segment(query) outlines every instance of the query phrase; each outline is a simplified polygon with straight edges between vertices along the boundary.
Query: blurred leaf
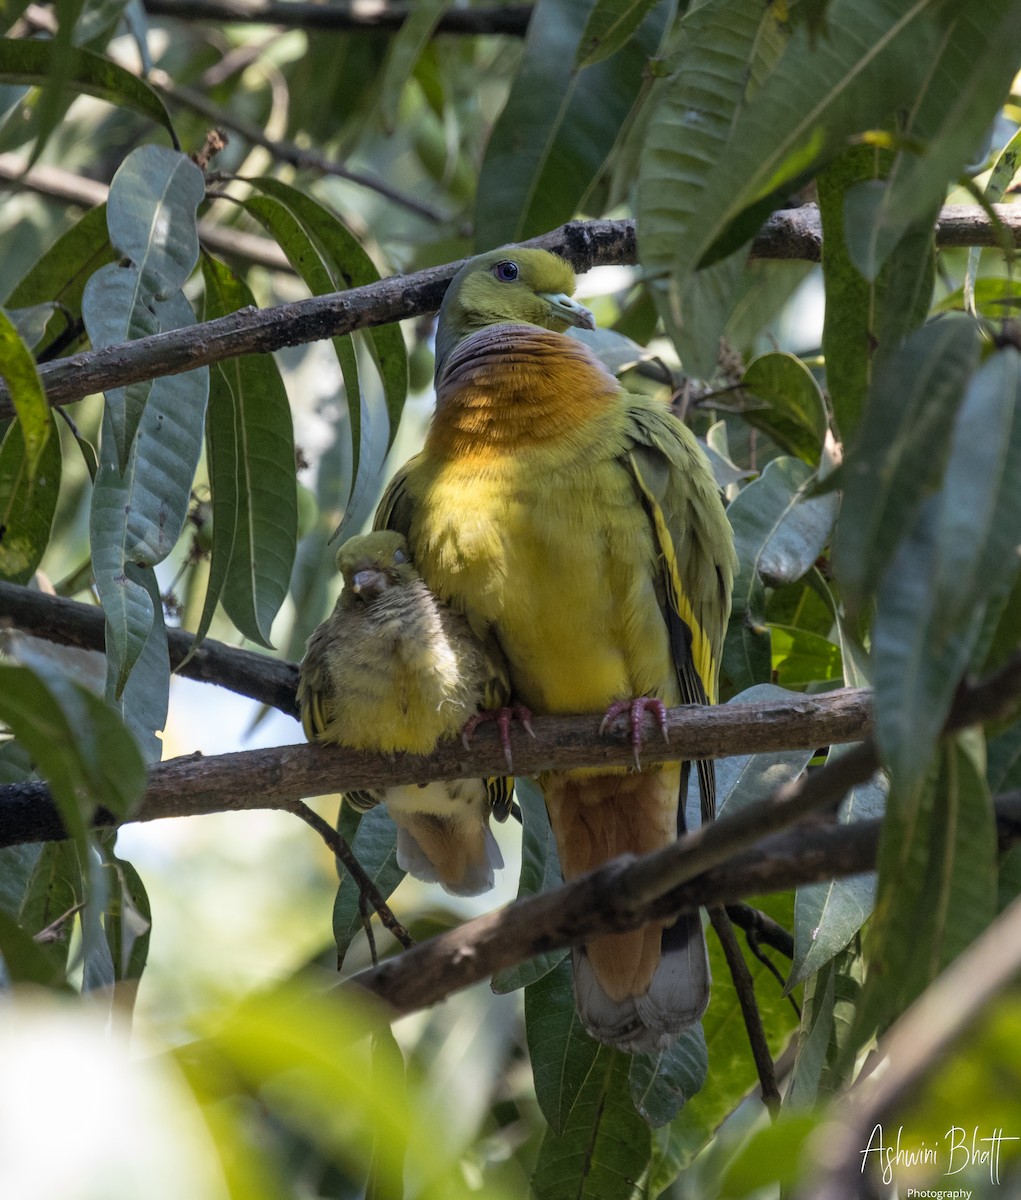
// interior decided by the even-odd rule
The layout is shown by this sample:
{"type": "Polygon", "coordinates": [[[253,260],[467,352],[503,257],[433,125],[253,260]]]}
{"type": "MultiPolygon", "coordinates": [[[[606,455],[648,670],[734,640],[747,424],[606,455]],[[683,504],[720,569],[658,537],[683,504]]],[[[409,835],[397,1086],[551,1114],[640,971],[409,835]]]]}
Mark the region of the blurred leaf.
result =
{"type": "Polygon", "coordinates": [[[977,361],[979,344],[976,326],[968,317],[948,315],[918,330],[897,350],[885,358],[876,373],[859,435],[837,473],[844,492],[834,542],[834,556],[844,601],[853,612],[864,605],[903,536],[913,524],[926,494],[937,484],[947,458],[955,413],[977,361]]]}
{"type": "MultiPolygon", "coordinates": [[[[521,851],[521,868],[517,898],[537,894],[561,885],[562,877],[556,845],[541,789],[532,779],[517,778],[515,782],[515,796],[522,810],[523,824],[521,851]]],[[[536,982],[558,965],[569,953],[565,947],[537,956],[513,967],[506,968],[494,974],[491,984],[494,993],[503,994],[536,982]]]]}
{"type": "Polygon", "coordinates": [[[784,451],[797,457],[813,467],[818,467],[827,425],[825,405],[819,387],[811,373],[801,360],[792,354],[777,352],[759,356],[748,365],[741,380],[742,387],[764,402],[766,407],[749,407],[743,411],[746,422],[768,434],[784,451]]]}
{"type": "Polygon", "coordinates": [[[420,0],[411,9],[398,30],[391,38],[380,86],[379,114],[385,128],[392,133],[397,121],[402,92],[423,50],[431,38],[436,26],[453,0],[420,0]]]}
{"type": "Polygon", "coordinates": [[[996,830],[985,772],[983,740],[975,730],[948,738],[939,750],[936,767],[918,796],[903,794],[893,780],[880,845],[876,907],[869,933],[870,967],[855,1024],[855,1037],[845,1050],[849,1057],[877,1028],[882,1029],[920,994],[927,984],[991,922],[996,906],[996,830]]]}
{"type": "Polygon", "coordinates": [[[0,39],[0,82],[46,86],[58,61],[62,67],[61,82],[64,88],[96,97],[118,106],[126,107],[165,127],[176,149],[178,144],[171,121],[160,97],[148,84],[107,58],[78,47],[60,59],[52,41],[28,39],[0,39]]]}
{"type": "MultiPolygon", "coordinates": [[[[347,840],[360,864],[375,884],[385,901],[404,878],[405,872],[397,865],[396,852],[397,829],[382,803],[362,815],[347,804],[342,804],[338,829],[347,840]]],[[[358,888],[338,860],[337,867],[340,879],[333,910],[333,927],[337,948],[338,971],[341,967],[354,936],[363,929],[362,902],[358,888]]],[[[371,906],[365,906],[365,919],[372,916],[371,906]]]]}
{"type": "Polygon", "coordinates": [[[655,6],[656,0],[597,0],[590,12],[579,43],[574,65],[575,72],[603,61],[625,45],[639,27],[650,10],[655,6]]]}
{"type": "Polygon", "coordinates": [[[858,183],[845,196],[845,225],[850,256],[866,279],[873,279],[912,221],[930,216],[933,206],[942,203],[949,181],[954,181],[978,149],[999,108],[1018,68],[1016,46],[1021,36],[1021,4],[1007,1],[990,20],[990,13],[965,5],[948,8],[941,39],[926,67],[926,77],[897,131],[899,143],[885,179],[858,183]]]}
{"type": "MultiPolygon", "coordinates": [[[[798,887],[796,895],[794,936],[795,952],[787,987],[793,988],[831,959],[846,946],[872,912],[876,883],[875,874],[871,872],[798,887]]],[[[853,788],[841,802],[836,817],[841,825],[856,821],[881,819],[886,809],[887,785],[882,776],[878,775],[869,782],[853,788]]],[[[833,762],[847,747],[833,746],[826,759],[833,762]]]]}
{"type": "Polygon", "coordinates": [[[0,309],[0,375],[7,385],[13,405],[19,419],[24,448],[25,475],[29,485],[33,482],[52,428],[52,415],[33,357],[7,313],[0,309]]]}
{"type": "MultiPolygon", "coordinates": [[[[207,435],[207,453],[213,501],[214,542],[209,584],[197,637],[205,636],[219,600],[238,629],[251,640],[268,647],[272,622],[286,594],[295,554],[297,518],[292,421],[287,396],[274,361],[270,355],[246,355],[219,363],[212,376],[207,435]]],[[[203,256],[206,320],[255,304],[247,286],[215,259],[203,256]]]]}
{"type": "MultiPolygon", "coordinates": [[[[44,302],[27,308],[9,309],[6,314],[14,329],[29,351],[35,352],[44,338],[47,325],[56,311],[56,306],[51,302],[44,302]]],[[[36,364],[33,358],[33,370],[36,364]]]]}
{"type": "Polygon", "coordinates": [[[80,315],[81,295],[89,277],[102,266],[116,258],[116,252],[110,244],[106,218],[106,205],[91,209],[57,239],[13,288],[5,302],[8,307],[21,308],[47,303],[59,303],[74,318],[80,315]]]}
{"type": "Polygon", "coordinates": [[[770,622],[769,626],[772,649],[772,669],[775,680],[782,688],[803,689],[809,685],[842,679],[842,658],[840,648],[827,638],[808,630],[783,626],[770,622]]]}
{"type": "Polygon", "coordinates": [[[36,479],[30,482],[26,450],[20,419],[10,423],[0,448],[0,578],[23,585],[32,578],[48,545],[60,487],[62,461],[58,431],[51,425],[36,464],[36,479]]]}
{"type": "Polygon", "coordinates": [[[795,1115],[785,1114],[768,1126],[757,1131],[736,1152],[727,1167],[718,1194],[721,1200],[751,1196],[770,1184],[779,1184],[784,1188],[790,1187],[798,1179],[800,1160],[806,1144],[821,1122],[821,1115],[799,1113],[795,1115]]]}
{"type": "MultiPolygon", "coordinates": [[[[983,199],[991,205],[999,202],[1013,181],[1021,161],[1021,129],[1018,129],[999,153],[982,192],[983,199]]],[[[955,296],[959,295],[961,304],[973,316],[979,312],[976,293],[976,286],[997,291],[998,296],[1013,294],[1013,280],[1005,279],[976,279],[982,251],[981,247],[973,247],[969,249],[963,286],[955,296]]],[[[988,300],[983,296],[983,307],[988,300]]],[[[951,299],[947,297],[944,304],[951,299]]]]}
{"type": "MultiPolygon", "coordinates": [[[[142,568],[155,566],[170,553],[181,534],[190,504],[191,487],[201,447],[203,424],[208,392],[209,369],[202,367],[185,373],[159,377],[153,382],[123,474],[118,467],[116,441],[112,432],[109,406],[105,408],[100,468],[94,484],[90,521],[90,540],[95,580],[107,621],[107,653],[114,659],[115,695],[119,696],[152,630],[154,606],[143,585],[125,573],[127,563],[142,568]]],[[[181,291],[153,304],[154,312],[161,330],[181,328],[194,324],[194,313],[181,291]]]]}
{"type": "Polygon", "coordinates": [[[570,219],[584,204],[640,93],[647,60],[655,54],[671,7],[669,0],[659,0],[623,48],[604,61],[578,72],[572,66],[595,0],[538,0],[530,19],[523,57],[506,103],[492,131],[479,177],[475,218],[475,243],[479,251],[536,235],[570,219]]]}
{"type": "MultiPolygon", "coordinates": [[[[766,796],[784,784],[792,782],[800,776],[813,756],[813,749],[800,749],[787,751],[731,756],[718,760],[716,765],[718,814],[732,814],[749,804],[766,796]]],[[[765,703],[800,700],[800,694],[769,684],[761,684],[749,688],[731,699],[727,704],[759,706],[765,703]]]]}
{"type": "Polygon", "coordinates": [[[36,126],[36,134],[29,161],[30,166],[37,161],[50,137],[65,115],[68,105],[64,90],[64,84],[75,63],[74,42],[77,24],[82,12],[85,0],[55,0],[53,7],[57,20],[57,30],[46,43],[51,53],[49,76],[45,85],[40,88],[34,115],[36,126]]]}
{"type": "Polygon", "coordinates": [[[659,1127],[673,1120],[688,1099],[699,1091],[705,1082],[708,1068],[707,1052],[704,1033],[700,1024],[683,1033],[671,1046],[660,1052],[634,1055],[631,1060],[629,1079],[631,1097],[637,1111],[650,1126],[659,1127]]]}
{"type": "Polygon", "coordinates": [[[532,1184],[534,1200],[564,1200],[564,1196],[577,1195],[582,1180],[586,1200],[630,1200],[640,1195],[639,1186],[651,1155],[651,1132],[635,1110],[630,1098],[628,1083],[628,1056],[607,1047],[598,1047],[594,1063],[580,1089],[562,1134],[548,1130],[540,1149],[532,1184]]]}
{"type": "Polygon", "coordinates": [[[576,1105],[580,1100],[601,1048],[586,1032],[576,1011],[573,987],[573,971],[570,961],[562,960],[556,967],[525,987],[524,997],[526,1033],[537,1101],[553,1133],[563,1135],[576,1105]]]}
{"type": "Polygon", "coordinates": [[[10,982],[37,984],[45,988],[58,988],[64,985],[63,965],[47,948],[39,945],[7,912],[0,908],[0,986],[4,987],[10,982]]]}

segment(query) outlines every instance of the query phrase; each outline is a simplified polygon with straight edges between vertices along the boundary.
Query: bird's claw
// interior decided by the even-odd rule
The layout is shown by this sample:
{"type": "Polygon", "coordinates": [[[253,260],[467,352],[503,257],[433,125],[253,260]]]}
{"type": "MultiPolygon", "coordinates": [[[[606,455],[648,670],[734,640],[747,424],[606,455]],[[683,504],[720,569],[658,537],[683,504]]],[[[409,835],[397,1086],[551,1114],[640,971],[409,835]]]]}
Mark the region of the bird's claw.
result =
{"type": "Polygon", "coordinates": [[[604,733],[612,722],[625,713],[629,715],[631,741],[636,767],[640,768],[640,751],[642,743],[642,725],[646,713],[654,713],[665,743],[669,743],[667,720],[667,708],[663,701],[654,697],[641,696],[628,700],[615,701],[607,709],[599,728],[600,735],[604,733]]]}
{"type": "Polygon", "coordinates": [[[510,733],[512,722],[516,719],[530,736],[535,736],[531,723],[532,711],[525,706],[515,705],[492,710],[482,710],[472,716],[464,725],[462,731],[462,742],[466,750],[470,749],[472,739],[479,725],[492,721],[496,723],[502,748],[509,772],[513,773],[513,764],[510,733]]]}

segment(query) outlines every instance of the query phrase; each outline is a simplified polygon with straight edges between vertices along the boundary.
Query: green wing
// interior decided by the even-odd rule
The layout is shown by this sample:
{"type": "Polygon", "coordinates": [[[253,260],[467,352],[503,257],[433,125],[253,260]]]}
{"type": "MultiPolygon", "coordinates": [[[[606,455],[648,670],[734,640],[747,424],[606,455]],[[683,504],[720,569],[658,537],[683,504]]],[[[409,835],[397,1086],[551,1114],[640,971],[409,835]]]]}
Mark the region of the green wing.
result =
{"type": "MultiPolygon", "coordinates": [[[[629,408],[631,446],[625,460],[656,536],[660,554],[660,572],[656,582],[657,595],[667,626],[683,702],[698,704],[717,702],[719,667],[729,614],[736,559],[732,534],[709,463],[690,430],[658,403],[635,396],[629,408]]],[[[704,820],[715,816],[715,779],[711,762],[698,762],[704,820]]]]}

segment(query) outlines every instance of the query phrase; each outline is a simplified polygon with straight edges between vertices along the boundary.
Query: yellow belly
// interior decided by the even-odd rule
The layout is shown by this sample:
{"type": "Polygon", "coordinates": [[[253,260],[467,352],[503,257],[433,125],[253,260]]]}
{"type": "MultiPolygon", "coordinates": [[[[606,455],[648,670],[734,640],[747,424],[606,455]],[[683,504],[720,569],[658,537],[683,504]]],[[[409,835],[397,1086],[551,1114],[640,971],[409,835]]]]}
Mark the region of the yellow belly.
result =
{"type": "Polygon", "coordinates": [[[515,697],[538,713],[601,712],[613,699],[654,694],[673,704],[679,700],[666,627],[655,593],[656,550],[653,532],[625,470],[610,460],[557,472],[539,471],[527,460],[507,459],[491,464],[484,479],[458,464],[446,464],[428,488],[412,540],[416,559],[433,591],[470,615],[477,627],[493,627],[508,661],[515,697]]]}

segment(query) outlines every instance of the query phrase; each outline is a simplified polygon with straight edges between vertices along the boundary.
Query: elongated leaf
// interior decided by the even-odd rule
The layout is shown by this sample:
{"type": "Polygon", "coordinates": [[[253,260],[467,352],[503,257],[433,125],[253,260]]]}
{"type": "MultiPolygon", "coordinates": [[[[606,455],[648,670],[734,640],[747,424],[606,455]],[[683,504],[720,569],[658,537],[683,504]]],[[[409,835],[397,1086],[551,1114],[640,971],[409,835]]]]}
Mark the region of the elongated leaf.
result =
{"type": "Polygon", "coordinates": [[[531,16],[523,57],[507,101],[492,132],[484,158],[478,186],[475,225],[476,246],[479,251],[538,234],[572,217],[590,192],[640,92],[647,60],[656,52],[668,16],[669,4],[659,0],[626,44],[606,60],[577,73],[572,67],[594,0],[539,0],[531,16]]]}
{"type": "Polygon", "coordinates": [[[741,382],[743,387],[765,404],[765,408],[749,407],[744,414],[746,422],[770,435],[782,449],[814,467],[818,467],[827,425],[825,405],[817,383],[811,373],[800,359],[789,353],[770,353],[756,358],[746,369],[741,382]]]}
{"type": "Polygon", "coordinates": [[[20,424],[25,453],[25,465],[28,482],[32,483],[51,431],[52,419],[50,408],[31,353],[7,313],[0,309],[0,374],[7,385],[20,424]]]}
{"type": "Polygon", "coordinates": [[[677,239],[707,204],[706,179],[718,157],[725,155],[728,137],[752,95],[773,68],[787,40],[774,8],[746,0],[712,0],[686,15],[680,27],[680,49],[671,61],[672,77],[657,84],[649,103],[653,104],[639,164],[638,201],[639,254],[643,266],[653,278],[653,290],[658,306],[678,347],[687,370],[703,376],[711,374],[716,362],[719,338],[745,283],[743,261],[739,257],[693,276],[688,270],[676,271],[677,239]]]}
{"type": "Polygon", "coordinates": [[[849,251],[864,277],[873,279],[909,225],[941,203],[949,183],[954,181],[974,155],[1002,103],[1018,65],[1017,44],[1021,34],[1021,4],[1007,1],[993,15],[979,6],[960,5],[948,10],[947,26],[927,70],[924,86],[916,95],[899,132],[902,140],[885,180],[859,184],[846,194],[845,208],[849,251]]]}
{"type": "Polygon", "coordinates": [[[870,935],[870,968],[848,1053],[912,1002],[927,984],[990,923],[996,911],[996,845],[995,824],[984,769],[984,743],[974,731],[948,739],[939,752],[937,773],[931,775],[920,800],[892,787],[880,848],[877,904],[870,935]]]}
{"type": "Polygon", "coordinates": [[[579,43],[575,63],[575,71],[593,65],[606,59],[622,47],[639,27],[647,14],[654,6],[657,0],[596,0],[588,18],[579,43]]]}
{"type": "Polygon", "coordinates": [[[73,69],[75,54],[76,28],[84,6],[84,0],[56,0],[53,7],[58,19],[57,29],[47,44],[51,49],[52,56],[47,84],[41,88],[33,116],[36,127],[36,135],[29,162],[33,166],[45,147],[51,135],[64,117],[68,106],[68,99],[64,93],[64,84],[69,72],[73,69]]]}
{"type": "MultiPolygon", "coordinates": [[[[175,147],[178,143],[170,118],[159,96],[148,84],[110,60],[84,49],[76,48],[65,60],[60,82],[65,89],[94,96],[117,106],[129,108],[154,121],[167,130],[175,147]]],[[[0,39],[0,82],[45,86],[49,81],[57,56],[53,43],[49,41],[22,39],[0,39]]]]}
{"type": "MultiPolygon", "coordinates": [[[[123,474],[118,467],[116,441],[109,429],[109,410],[105,411],[100,467],[93,490],[90,533],[95,580],[107,619],[107,652],[116,663],[114,695],[119,696],[152,628],[154,607],[145,587],[125,574],[125,564],[150,568],[163,560],[177,542],[187,517],[191,486],[199,456],[208,390],[208,369],[204,367],[178,375],[161,377],[154,381],[123,474]]],[[[154,303],[155,315],[161,329],[175,329],[194,323],[194,312],[180,291],[169,300],[154,303]]]]}
{"type": "Polygon", "coordinates": [[[41,660],[30,666],[0,663],[0,716],[32,755],[37,768],[47,781],[67,829],[77,838],[84,838],[87,824],[97,808],[103,807],[120,816],[126,815],[140,798],[145,785],[146,769],[134,740],[114,710],[96,696],[41,660]]]}
{"type": "Polygon", "coordinates": [[[526,1031],[537,1099],[547,1122],[556,1133],[562,1134],[601,1048],[586,1032],[575,1009],[571,963],[564,960],[541,978],[526,986],[524,995],[526,1031]]]}
{"type": "Polygon", "coordinates": [[[379,114],[386,129],[392,132],[397,120],[402,91],[441,17],[453,0],[421,0],[410,11],[397,33],[391,38],[380,86],[379,114]]]}
{"type": "MultiPolygon", "coordinates": [[[[875,895],[875,873],[868,873],[800,887],[795,901],[795,954],[787,984],[788,990],[796,986],[845,948],[872,911],[875,895]]],[[[886,781],[880,776],[867,783],[853,788],[840,804],[837,820],[842,824],[863,820],[880,819],[885,812],[887,791],[886,781]]],[[[835,760],[847,748],[832,747],[827,761],[835,760]]]]}
{"type": "Polygon", "coordinates": [[[989,359],[973,377],[958,414],[942,494],[935,587],[935,634],[940,640],[966,620],[971,611],[1009,584],[1018,568],[1016,549],[1021,543],[1021,366],[1017,350],[1007,347],[989,359]]]}
{"type": "Polygon", "coordinates": [[[51,426],[37,463],[35,481],[29,479],[28,458],[20,420],[11,423],[0,447],[0,577],[14,583],[27,583],[35,572],[49,542],[51,527],[59,493],[62,463],[58,431],[51,426]]]}
{"type": "MultiPolygon", "coordinates": [[[[377,282],[380,276],[374,262],[335,212],[306,194],[267,177],[262,177],[254,181],[262,191],[277,198],[289,208],[315,243],[338,291],[377,282]]],[[[408,360],[407,349],[399,325],[391,324],[368,328],[364,333],[381,381],[389,423],[386,445],[388,450],[396,434],[408,389],[408,360]]],[[[354,445],[355,471],[357,476],[358,448],[354,445]]],[[[358,430],[358,424],[353,420],[351,429],[358,430]]]]}
{"type": "MultiPolygon", "coordinates": [[[[377,806],[362,815],[344,804],[338,828],[351,846],[359,862],[376,885],[384,899],[388,899],[406,874],[396,863],[396,827],[383,805],[377,806]]],[[[338,970],[342,965],[352,941],[364,925],[359,889],[338,861],[337,867],[341,877],[333,909],[333,926],[338,958],[338,970]]],[[[365,918],[372,916],[371,911],[366,911],[365,918]]]]}
{"type": "MultiPolygon", "coordinates": [[[[778,787],[799,777],[813,756],[813,750],[784,751],[727,757],[716,763],[718,813],[732,813],[768,794],[778,787]]],[[[769,702],[797,699],[799,694],[771,684],[760,684],[740,693],[729,701],[730,705],[759,705],[769,702]]]]}
{"type": "Polygon", "coordinates": [[[540,1149],[532,1184],[534,1200],[567,1200],[573,1198],[588,1200],[631,1200],[639,1195],[638,1187],[651,1155],[651,1132],[631,1103],[628,1085],[628,1057],[619,1051],[599,1046],[596,1058],[581,1088],[562,1135],[548,1130],[540,1149]]]}
{"type": "MultiPolygon", "coordinates": [[[[233,622],[249,639],[268,646],[271,624],[286,594],[295,553],[297,521],[292,423],[286,393],[272,357],[252,355],[224,361],[215,370],[209,410],[207,444],[213,503],[214,544],[209,586],[198,633],[205,635],[219,599],[233,622]]],[[[254,303],[250,290],[225,267],[207,256],[203,261],[207,318],[225,314],[254,303]]]]}
{"type": "Polygon", "coordinates": [[[147,763],[160,762],[162,755],[163,742],[157,735],[165,728],[169,708],[170,666],[166,629],[159,586],[152,568],[125,563],[124,576],[133,589],[142,589],[148,593],[153,612],[152,623],[133,668],[122,690],[118,693],[117,663],[114,655],[107,655],[106,696],[132,732],[147,763]]]}
{"type": "Polygon", "coordinates": [[[845,602],[854,612],[864,604],[900,540],[914,521],[924,498],[938,481],[945,464],[956,410],[978,357],[978,330],[968,317],[949,315],[917,331],[881,364],[871,390],[860,434],[838,474],[845,490],[834,542],[834,556],[845,602]]]}
{"type": "MultiPolygon", "coordinates": [[[[533,780],[519,777],[515,782],[515,795],[522,810],[523,822],[521,853],[521,869],[517,894],[518,898],[537,894],[562,884],[561,870],[556,845],[542,793],[533,780]]],[[[568,952],[564,948],[539,955],[525,962],[498,972],[493,976],[491,985],[494,992],[500,994],[512,991],[537,981],[563,961],[568,952]]]]}
{"type": "MultiPolygon", "coordinates": [[[[1019,128],[999,153],[982,192],[984,200],[990,204],[999,202],[1013,181],[1021,161],[1021,130],[1019,128]]],[[[965,278],[960,297],[965,309],[974,316],[978,311],[976,303],[976,277],[982,251],[980,247],[974,247],[969,250],[965,278]]],[[[1012,280],[983,280],[979,284],[1000,284],[999,290],[1003,289],[1004,284],[1011,286],[1012,280]]]]}
{"type": "Polygon", "coordinates": [[[48,302],[58,302],[77,316],[80,312],[80,296],[87,280],[95,271],[117,256],[110,243],[106,219],[106,205],[100,205],[89,210],[42,255],[11,290],[5,302],[6,306],[20,308],[48,302]]]}
{"type": "Polygon", "coordinates": [[[782,687],[798,690],[817,683],[824,683],[843,678],[841,648],[827,638],[810,630],[783,626],[770,621],[773,673],[776,682],[782,687]]]}
{"type": "Polygon", "coordinates": [[[845,230],[844,201],[849,190],[862,181],[879,179],[889,165],[889,152],[863,145],[849,148],[828,164],[818,177],[817,184],[823,236],[822,261],[826,298],[823,338],[827,385],[840,434],[848,440],[858,427],[878,356],[895,348],[905,335],[924,321],[932,295],[935,261],[934,222],[939,202],[908,231],[891,253],[875,281],[866,281],[850,258],[845,230]]]}
{"type": "Polygon", "coordinates": [[[5,986],[13,982],[36,984],[44,988],[58,988],[65,982],[63,965],[49,947],[40,946],[7,912],[0,909],[0,985],[5,986]]]}
{"type": "Polygon", "coordinates": [[[687,1101],[700,1090],[706,1079],[708,1064],[706,1043],[701,1024],[683,1033],[669,1048],[654,1054],[633,1055],[629,1072],[629,1082],[631,1097],[637,1111],[650,1126],[658,1127],[672,1121],[687,1101]]]}

